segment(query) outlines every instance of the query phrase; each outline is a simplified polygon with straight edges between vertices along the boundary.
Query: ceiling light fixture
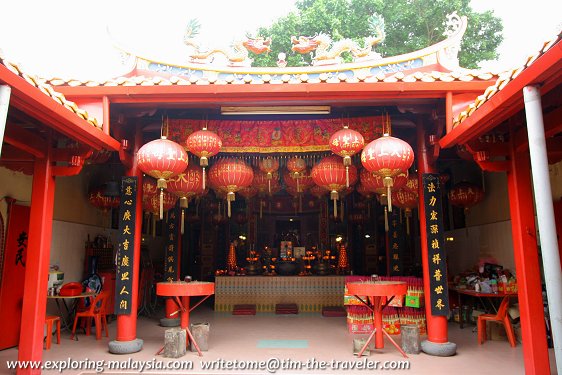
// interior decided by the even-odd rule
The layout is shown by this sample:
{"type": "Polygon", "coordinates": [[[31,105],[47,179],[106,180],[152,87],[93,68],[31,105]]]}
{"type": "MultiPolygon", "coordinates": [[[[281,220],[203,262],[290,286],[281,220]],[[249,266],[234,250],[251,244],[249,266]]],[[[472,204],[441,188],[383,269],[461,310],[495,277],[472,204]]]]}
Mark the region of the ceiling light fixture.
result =
{"type": "Polygon", "coordinates": [[[298,114],[331,114],[331,106],[221,106],[221,115],[272,115],[279,114],[283,115],[298,114]]]}

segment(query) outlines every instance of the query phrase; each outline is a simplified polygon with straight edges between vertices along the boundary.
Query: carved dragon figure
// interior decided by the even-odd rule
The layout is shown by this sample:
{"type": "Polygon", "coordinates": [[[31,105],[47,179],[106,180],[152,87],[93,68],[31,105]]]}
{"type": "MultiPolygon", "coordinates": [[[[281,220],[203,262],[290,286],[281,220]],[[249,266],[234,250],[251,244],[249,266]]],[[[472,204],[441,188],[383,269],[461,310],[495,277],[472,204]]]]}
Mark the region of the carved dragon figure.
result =
{"type": "Polygon", "coordinates": [[[271,38],[265,39],[261,37],[253,38],[247,37],[247,39],[242,41],[238,40],[234,41],[230,50],[218,49],[206,50],[202,50],[201,46],[195,41],[195,37],[199,34],[200,24],[195,18],[188,22],[184,36],[184,44],[193,48],[188,56],[192,62],[201,63],[210,63],[214,54],[221,54],[227,58],[230,66],[250,66],[253,60],[249,58],[249,51],[256,54],[261,54],[270,51],[271,38]]]}
{"type": "Polygon", "coordinates": [[[383,17],[375,13],[368,19],[369,25],[369,30],[372,35],[364,39],[364,46],[360,47],[357,43],[350,39],[343,39],[336,42],[332,45],[332,39],[328,34],[321,33],[313,37],[309,37],[301,36],[297,38],[293,36],[291,39],[293,45],[292,50],[301,54],[310,53],[316,50],[313,60],[313,65],[323,65],[337,63],[341,62],[340,55],[345,52],[350,52],[355,61],[378,59],[381,55],[373,51],[374,47],[385,39],[384,24],[383,17]]]}

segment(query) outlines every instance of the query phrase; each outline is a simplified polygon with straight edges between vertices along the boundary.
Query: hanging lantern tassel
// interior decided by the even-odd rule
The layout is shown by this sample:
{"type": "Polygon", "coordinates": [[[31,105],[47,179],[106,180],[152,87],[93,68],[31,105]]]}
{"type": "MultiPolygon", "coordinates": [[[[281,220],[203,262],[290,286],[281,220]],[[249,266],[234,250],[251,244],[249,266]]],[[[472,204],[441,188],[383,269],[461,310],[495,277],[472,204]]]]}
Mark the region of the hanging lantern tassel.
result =
{"type": "Polygon", "coordinates": [[[163,204],[164,190],[162,189],[160,189],[159,206],[159,217],[161,221],[163,218],[163,204]]]}
{"type": "Polygon", "coordinates": [[[181,197],[180,199],[181,219],[181,234],[184,234],[185,224],[184,225],[185,219],[185,209],[189,208],[188,207],[188,201],[187,197],[181,197]]]}
{"type": "Polygon", "coordinates": [[[410,227],[409,218],[411,215],[411,211],[408,210],[410,209],[407,209],[405,214],[406,228],[407,234],[409,237],[410,233],[410,227]]]}
{"type": "Polygon", "coordinates": [[[389,230],[388,216],[388,212],[387,207],[384,207],[384,216],[385,228],[385,232],[388,232],[389,230]]]}
{"type": "Polygon", "coordinates": [[[349,188],[349,167],[351,164],[351,157],[349,156],[345,156],[343,159],[344,166],[346,167],[346,187],[349,188]]]}
{"type": "Polygon", "coordinates": [[[228,210],[228,216],[230,219],[231,215],[231,202],[234,201],[235,201],[235,193],[233,192],[228,192],[227,196],[228,210]]]}
{"type": "Polygon", "coordinates": [[[271,172],[267,172],[268,186],[268,191],[270,195],[271,193],[271,181],[273,176],[271,172]]]}
{"type": "Polygon", "coordinates": [[[334,190],[331,191],[331,196],[329,197],[333,200],[334,212],[334,218],[336,218],[336,220],[338,216],[337,212],[337,208],[338,192],[334,190]]]}
{"type": "Polygon", "coordinates": [[[393,185],[393,179],[390,177],[385,177],[383,181],[385,187],[387,187],[387,195],[388,211],[391,212],[392,212],[392,208],[391,189],[393,185]]]}
{"type": "Polygon", "coordinates": [[[296,175],[297,192],[298,193],[300,193],[299,176],[300,177],[298,173],[296,175]]]}

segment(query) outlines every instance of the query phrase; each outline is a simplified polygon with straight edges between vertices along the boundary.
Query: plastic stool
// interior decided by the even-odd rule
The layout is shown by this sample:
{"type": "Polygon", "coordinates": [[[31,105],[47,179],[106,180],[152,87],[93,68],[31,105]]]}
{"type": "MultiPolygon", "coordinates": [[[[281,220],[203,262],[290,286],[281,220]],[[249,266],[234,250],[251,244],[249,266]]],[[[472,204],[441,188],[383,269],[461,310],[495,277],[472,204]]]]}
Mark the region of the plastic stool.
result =
{"type": "Polygon", "coordinates": [[[56,324],[57,344],[60,344],[60,328],[61,324],[59,316],[53,316],[47,315],[45,319],[45,322],[47,326],[46,346],[46,350],[49,350],[51,346],[52,338],[52,334],[53,322],[56,322],[56,324]]]}

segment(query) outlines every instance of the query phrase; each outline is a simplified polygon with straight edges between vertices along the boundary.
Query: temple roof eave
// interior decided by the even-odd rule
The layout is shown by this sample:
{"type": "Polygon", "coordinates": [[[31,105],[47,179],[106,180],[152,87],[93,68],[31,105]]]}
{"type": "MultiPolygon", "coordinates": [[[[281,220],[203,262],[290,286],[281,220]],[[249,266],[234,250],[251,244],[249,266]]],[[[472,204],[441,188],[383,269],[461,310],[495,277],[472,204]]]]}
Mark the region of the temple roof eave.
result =
{"type": "Polygon", "coordinates": [[[539,51],[527,58],[523,65],[503,73],[494,84],[486,88],[483,94],[479,95],[474,102],[469,104],[467,108],[456,116],[453,121],[453,129],[439,142],[442,149],[465,143],[489,131],[506,120],[515,113],[521,111],[524,107],[522,90],[527,85],[540,85],[542,95],[559,85],[562,78],[560,67],[562,63],[562,31],[558,36],[545,42],[539,51]],[[498,110],[501,106],[502,110],[498,110]]]}

